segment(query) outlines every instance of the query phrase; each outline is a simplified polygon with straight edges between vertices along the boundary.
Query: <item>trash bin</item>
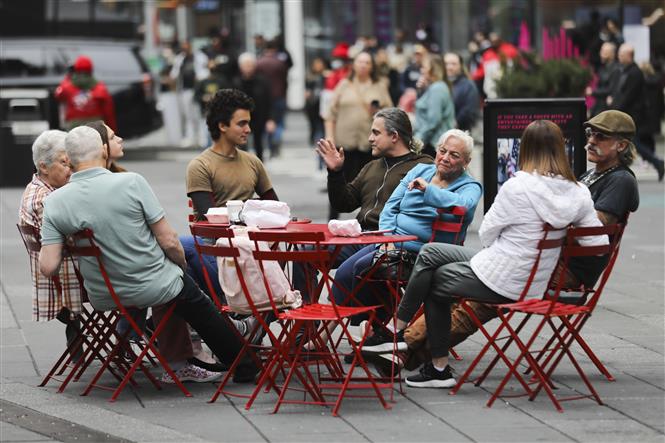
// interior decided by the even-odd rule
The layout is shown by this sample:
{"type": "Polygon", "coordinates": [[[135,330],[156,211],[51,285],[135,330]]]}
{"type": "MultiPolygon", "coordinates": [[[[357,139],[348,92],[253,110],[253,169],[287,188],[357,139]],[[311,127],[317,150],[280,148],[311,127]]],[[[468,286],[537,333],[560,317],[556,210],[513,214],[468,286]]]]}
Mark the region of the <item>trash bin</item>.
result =
{"type": "Polygon", "coordinates": [[[32,144],[38,135],[49,129],[48,112],[48,104],[49,92],[44,89],[5,89],[0,92],[0,109],[3,117],[0,127],[0,186],[5,187],[25,186],[30,180],[34,170],[32,158],[32,144]]]}
{"type": "Polygon", "coordinates": [[[16,143],[15,138],[12,133],[12,128],[9,126],[4,126],[0,128],[0,187],[24,187],[29,183],[34,172],[34,167],[32,159],[32,143],[16,143]]]}

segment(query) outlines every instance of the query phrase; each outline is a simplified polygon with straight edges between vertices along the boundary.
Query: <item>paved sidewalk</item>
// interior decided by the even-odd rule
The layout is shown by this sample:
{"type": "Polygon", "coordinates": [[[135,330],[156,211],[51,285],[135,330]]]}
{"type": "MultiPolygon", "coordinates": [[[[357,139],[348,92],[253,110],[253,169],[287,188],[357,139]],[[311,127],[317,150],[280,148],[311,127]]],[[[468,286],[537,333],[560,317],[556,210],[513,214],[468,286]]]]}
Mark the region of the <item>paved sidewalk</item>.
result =
{"type": "MultiPolygon", "coordinates": [[[[332,417],[328,408],[285,404],[277,415],[271,414],[275,398],[271,395],[260,396],[251,411],[245,411],[241,400],[221,397],[214,405],[207,403],[215,388],[211,385],[188,385],[194,397],[185,399],[173,386],[157,392],[142,379],[137,395],[126,389],[116,403],[108,403],[109,392],[95,390],[87,397],[79,397],[83,383],[74,383],[62,394],[57,394],[53,383],[41,388],[35,387],[64,347],[64,328],[59,322],[39,323],[31,322],[31,291],[27,257],[15,226],[22,189],[0,189],[0,378],[0,442],[21,441],[289,441],[630,441],[665,442],[664,236],[665,200],[664,184],[656,182],[655,174],[637,167],[641,197],[640,210],[630,218],[619,260],[597,311],[584,330],[586,338],[617,380],[609,383],[583,358],[579,358],[606,405],[600,406],[589,400],[564,403],[565,413],[556,412],[544,394],[531,403],[523,397],[497,402],[491,409],[484,406],[489,397],[488,390],[468,385],[456,396],[447,396],[447,391],[405,388],[405,396],[397,395],[392,410],[386,411],[374,400],[346,399],[339,418],[332,417]]],[[[291,114],[281,157],[266,162],[279,198],[290,203],[293,214],[323,221],[327,218],[327,195],[319,191],[325,187],[325,173],[318,170],[315,154],[304,142],[305,120],[291,114]]],[[[187,233],[187,201],[184,191],[184,171],[188,160],[196,153],[192,150],[163,150],[151,161],[122,161],[123,166],[146,176],[166,210],[168,219],[180,233],[187,233]]],[[[563,363],[555,378],[561,394],[583,388],[572,366],[563,363]]],[[[464,359],[453,364],[458,371],[463,371],[484,341],[476,335],[456,349],[464,359]]],[[[466,244],[478,247],[477,235],[471,233],[466,244]]],[[[498,374],[485,383],[490,390],[499,380],[498,374]]],[[[232,386],[239,392],[248,392],[247,386],[232,386]]],[[[474,159],[479,174],[481,155],[474,159]]],[[[478,213],[474,226],[481,221],[478,213]]]]}

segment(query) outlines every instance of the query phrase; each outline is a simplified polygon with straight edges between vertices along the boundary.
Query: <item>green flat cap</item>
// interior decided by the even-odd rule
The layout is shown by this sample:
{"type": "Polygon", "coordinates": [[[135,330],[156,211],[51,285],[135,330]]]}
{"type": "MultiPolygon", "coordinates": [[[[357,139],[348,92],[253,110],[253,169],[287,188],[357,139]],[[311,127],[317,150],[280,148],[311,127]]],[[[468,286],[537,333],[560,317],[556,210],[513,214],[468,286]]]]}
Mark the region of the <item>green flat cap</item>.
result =
{"type": "Polygon", "coordinates": [[[623,112],[616,110],[608,110],[600,113],[583,124],[584,127],[592,127],[606,134],[618,134],[628,136],[634,135],[636,131],[636,126],[631,116],[623,112]]]}

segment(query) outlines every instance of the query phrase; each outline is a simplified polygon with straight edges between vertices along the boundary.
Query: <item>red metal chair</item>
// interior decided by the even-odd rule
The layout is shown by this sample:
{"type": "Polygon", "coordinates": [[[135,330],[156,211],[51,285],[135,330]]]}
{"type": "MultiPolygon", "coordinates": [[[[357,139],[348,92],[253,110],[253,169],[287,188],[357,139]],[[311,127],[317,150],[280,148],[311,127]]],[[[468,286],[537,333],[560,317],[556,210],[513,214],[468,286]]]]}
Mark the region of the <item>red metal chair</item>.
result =
{"type": "MultiPolygon", "coordinates": [[[[467,211],[466,207],[462,206],[453,206],[446,208],[437,208],[438,215],[432,223],[432,233],[429,240],[430,243],[435,241],[438,233],[451,233],[455,235],[452,244],[464,245],[464,237],[462,231],[467,211]]],[[[376,297],[384,302],[384,308],[388,312],[395,313],[401,299],[403,289],[408,283],[408,279],[390,280],[372,278],[375,269],[370,269],[366,275],[365,282],[380,282],[384,283],[391,297],[376,297]]],[[[411,320],[410,324],[416,321],[424,312],[422,306],[411,320]]],[[[462,360],[452,347],[449,352],[457,360],[462,360]]],[[[393,376],[395,371],[395,365],[393,365],[393,376]]],[[[397,274],[401,276],[401,268],[397,274]]],[[[384,323],[380,326],[384,326],[388,323],[384,323]]]]}
{"type": "MultiPolygon", "coordinates": [[[[602,401],[585,373],[570,350],[572,343],[578,343],[602,373],[609,379],[610,375],[582,337],[580,331],[591,315],[608,280],[618,255],[620,241],[624,227],[623,223],[598,227],[569,228],[566,237],[566,241],[562,251],[563,269],[567,268],[571,258],[608,255],[608,263],[595,287],[587,288],[583,286],[575,290],[565,289],[563,278],[559,278],[557,285],[549,290],[541,300],[533,299],[507,304],[499,305],[499,316],[511,337],[509,343],[516,343],[520,352],[511,365],[507,373],[488,402],[488,407],[498,398],[511,377],[518,376],[517,367],[524,358],[533,376],[532,381],[536,383],[536,387],[527,391],[530,400],[534,399],[543,388],[557,410],[563,412],[561,402],[591,397],[602,406],[602,401]],[[554,394],[551,377],[565,354],[588,389],[590,393],[561,398],[554,394]],[[609,244],[602,246],[580,246],[579,237],[595,236],[606,235],[612,239],[609,244]],[[532,350],[537,338],[542,337],[545,325],[550,327],[551,336],[545,346],[539,350],[532,350]],[[569,298],[572,291],[576,291],[579,299],[586,302],[579,304],[562,303],[564,297],[569,298]],[[525,315],[516,329],[511,326],[509,319],[515,313],[520,313],[525,315]],[[540,318],[533,332],[521,333],[531,318],[540,318]]],[[[484,375],[488,374],[492,367],[490,366],[484,375]]]]}
{"type": "MultiPolygon", "coordinates": [[[[113,326],[117,318],[115,313],[106,314],[90,307],[78,268],[69,255],[64,259],[69,261],[78,279],[81,290],[81,311],[75,316],[80,324],[76,335],[59,357],[39,385],[44,386],[52,379],[60,382],[58,393],[62,393],[71,380],[78,381],[94,359],[104,360],[103,354],[108,355],[110,347],[99,347],[100,337],[104,330],[113,326]],[[78,360],[74,360],[75,350],[82,350],[78,360]],[[65,379],[60,379],[63,375],[65,379]]],[[[28,225],[16,224],[28,254],[39,254],[41,247],[40,231],[35,227],[28,225]]],[[[59,296],[62,297],[62,287],[58,275],[50,278],[59,296]]],[[[31,270],[33,274],[37,271],[32,266],[31,260],[31,270]]]]}
{"type": "Polygon", "coordinates": [[[96,261],[107,288],[108,294],[113,301],[120,316],[126,319],[130,327],[122,336],[116,332],[115,326],[106,329],[97,348],[111,346],[110,353],[104,357],[101,367],[81,395],[87,395],[94,387],[114,391],[109,401],[115,401],[126,385],[130,382],[134,385],[133,376],[139,368],[157,389],[161,391],[161,386],[158,380],[151,374],[144,361],[149,352],[156,358],[186,397],[192,396],[171,369],[169,365],[156,348],[155,343],[175,309],[175,304],[171,303],[165,311],[161,320],[150,337],[139,327],[129,311],[136,308],[123,305],[114,289],[102,259],[102,251],[95,241],[93,231],[88,228],[73,234],[74,244],[67,245],[66,250],[73,257],[84,257],[96,261]],[[105,371],[115,373],[111,367],[112,363],[118,364],[123,376],[116,388],[96,384],[105,371]],[[127,337],[132,330],[137,335],[142,348],[137,356],[128,344],[127,337]],[[127,357],[131,361],[123,362],[127,357]]]}
{"type": "MultiPolygon", "coordinates": [[[[386,410],[390,408],[380,389],[393,386],[377,383],[364,360],[360,350],[368,334],[366,332],[357,344],[352,339],[345,321],[352,316],[365,313],[373,320],[376,307],[351,307],[337,306],[331,296],[329,304],[312,303],[298,308],[276,312],[278,318],[287,334],[282,336],[277,350],[271,354],[270,359],[260,378],[254,394],[258,394],[265,384],[273,382],[280,370],[287,373],[279,392],[279,396],[274,410],[275,414],[283,403],[327,405],[333,406],[333,416],[337,415],[345,396],[377,397],[386,410]],[[339,355],[331,337],[327,333],[330,323],[340,324],[343,335],[349,339],[354,357],[348,369],[344,370],[339,355]],[[294,376],[302,383],[305,392],[304,399],[285,399],[294,376]],[[369,390],[374,395],[346,395],[349,390],[369,390]],[[354,377],[354,371],[360,367],[364,373],[364,377],[354,377]],[[335,401],[328,401],[326,397],[334,394],[329,391],[337,391],[335,401]],[[315,374],[309,367],[316,363],[315,374]],[[326,369],[329,375],[323,375],[326,369]]],[[[288,263],[298,262],[321,272],[324,285],[330,294],[331,286],[329,272],[330,253],[320,244],[326,238],[323,232],[274,232],[249,232],[249,238],[255,242],[254,256],[262,270],[268,261],[288,263]],[[260,247],[260,242],[298,244],[307,243],[315,245],[313,250],[265,250],[260,247]]],[[[270,297],[274,299],[270,285],[264,276],[264,285],[270,297]]],[[[254,399],[250,399],[245,408],[250,408],[254,399]]]]}
{"type": "MultiPolygon", "coordinates": [[[[500,358],[509,368],[512,363],[505,353],[510,344],[511,335],[503,336],[501,334],[506,331],[507,322],[512,318],[514,312],[508,313],[504,320],[491,335],[479,319],[478,319],[473,310],[467,303],[465,299],[461,298],[459,303],[465,310],[488,341],[471,363],[462,376],[458,379],[457,384],[449,393],[454,396],[469,378],[475,368],[491,347],[496,351],[497,356],[486,371],[479,379],[475,381],[476,386],[480,385],[493,366],[500,358]],[[499,341],[507,340],[503,347],[499,347],[499,341]]],[[[546,224],[543,227],[543,235],[537,246],[538,253],[535,259],[524,287],[517,300],[520,301],[524,300],[530,289],[538,268],[543,251],[551,249],[560,249],[564,242],[565,236],[565,230],[558,230],[546,224]]],[[[526,391],[531,391],[528,383],[517,373],[516,378],[526,391]]],[[[495,305],[498,313],[501,314],[501,309],[499,305],[495,305]]]]}
{"type": "MultiPolygon", "coordinates": [[[[251,313],[259,322],[246,338],[237,333],[238,337],[243,343],[241,350],[209,402],[215,402],[221,393],[237,397],[251,398],[252,396],[230,391],[226,391],[225,388],[241,361],[249,356],[259,368],[264,366],[258,355],[270,353],[280,341],[270,328],[270,320],[268,316],[273,313],[273,306],[263,309],[258,309],[253,301],[238,262],[240,251],[233,244],[232,240],[235,236],[234,231],[229,228],[217,226],[197,226],[193,223],[190,228],[199,258],[202,262],[202,254],[222,258],[232,258],[234,264],[239,283],[251,309],[251,313]],[[272,345],[266,346],[254,343],[254,339],[262,331],[267,335],[272,345]],[[224,239],[221,245],[217,243],[219,239],[224,239]],[[200,239],[205,239],[208,243],[202,243],[200,239]]],[[[210,277],[205,266],[203,266],[204,279],[218,309],[227,314],[234,311],[227,305],[222,303],[221,294],[216,294],[210,277]]],[[[237,332],[235,326],[231,329],[237,332]]]]}

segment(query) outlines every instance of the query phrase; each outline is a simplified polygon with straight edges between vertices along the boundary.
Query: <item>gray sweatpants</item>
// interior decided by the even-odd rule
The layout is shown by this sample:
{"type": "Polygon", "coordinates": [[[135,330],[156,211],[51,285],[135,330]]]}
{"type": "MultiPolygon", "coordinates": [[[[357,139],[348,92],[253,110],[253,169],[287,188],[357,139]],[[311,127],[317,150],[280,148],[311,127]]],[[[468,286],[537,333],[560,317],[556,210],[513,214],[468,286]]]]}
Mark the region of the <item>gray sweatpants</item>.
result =
{"type": "Polygon", "coordinates": [[[397,317],[406,322],[410,321],[423,303],[432,358],[448,356],[451,321],[451,305],[459,297],[490,304],[508,303],[513,301],[498,294],[481,282],[470,267],[470,260],[476,252],[470,248],[443,243],[430,243],[423,246],[417,258],[404,295],[398,308],[397,317]]]}

